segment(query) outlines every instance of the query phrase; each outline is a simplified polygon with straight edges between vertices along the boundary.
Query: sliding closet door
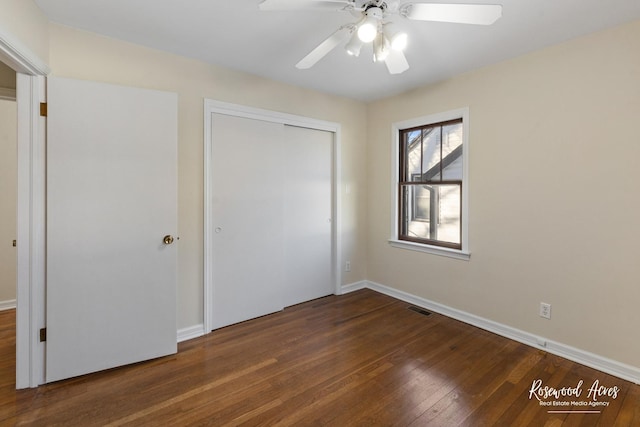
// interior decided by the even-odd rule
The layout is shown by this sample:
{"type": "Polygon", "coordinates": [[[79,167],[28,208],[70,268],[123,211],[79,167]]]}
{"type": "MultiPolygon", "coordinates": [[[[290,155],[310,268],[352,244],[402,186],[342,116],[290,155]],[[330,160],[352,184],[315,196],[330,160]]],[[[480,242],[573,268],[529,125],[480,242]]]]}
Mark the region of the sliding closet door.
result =
{"type": "Polygon", "coordinates": [[[332,150],[334,133],[330,132],[305,128],[286,126],[284,134],[286,171],[284,188],[285,260],[285,285],[284,304],[289,306],[334,293],[331,264],[332,246],[331,236],[332,224],[332,150]]]}
{"type": "Polygon", "coordinates": [[[332,266],[332,157],[333,133],[305,128],[287,126],[281,123],[214,113],[212,119],[211,217],[212,229],[209,235],[212,243],[212,328],[215,329],[278,311],[286,307],[333,293],[332,266]]]}
{"type": "Polygon", "coordinates": [[[284,236],[283,178],[286,171],[284,165],[283,125],[274,123],[213,113],[212,128],[212,182],[213,254],[213,296],[212,325],[215,329],[281,310],[284,306],[284,248],[282,244],[284,236]]]}

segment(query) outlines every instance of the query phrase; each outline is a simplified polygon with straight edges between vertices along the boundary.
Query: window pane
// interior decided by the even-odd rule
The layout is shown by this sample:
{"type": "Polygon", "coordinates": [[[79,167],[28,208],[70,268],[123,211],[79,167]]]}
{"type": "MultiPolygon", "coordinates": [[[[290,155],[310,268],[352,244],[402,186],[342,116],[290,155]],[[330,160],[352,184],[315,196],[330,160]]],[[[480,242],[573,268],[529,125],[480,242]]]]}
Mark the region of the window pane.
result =
{"type": "Polygon", "coordinates": [[[442,127],[442,131],[443,157],[445,157],[457,148],[462,145],[462,123],[456,123],[454,124],[446,125],[442,127]]]}
{"type": "Polygon", "coordinates": [[[413,215],[412,217],[414,221],[430,221],[430,217],[432,208],[433,196],[432,197],[433,190],[433,186],[420,185],[412,186],[410,190],[412,193],[413,201],[413,215]]]}
{"type": "Polygon", "coordinates": [[[419,177],[421,169],[421,130],[417,130],[404,133],[404,140],[403,142],[404,146],[406,170],[407,175],[402,177],[402,181],[411,181],[417,179],[414,177],[419,177]]]}
{"type": "Polygon", "coordinates": [[[454,245],[461,245],[461,220],[460,216],[461,200],[461,186],[457,184],[449,184],[445,185],[401,185],[401,192],[403,200],[401,214],[401,238],[412,240],[427,240],[438,241],[454,245]]]}
{"type": "Polygon", "coordinates": [[[442,133],[443,178],[443,180],[462,180],[463,163],[462,152],[462,123],[457,123],[455,124],[443,126],[442,133]]]}
{"type": "Polygon", "coordinates": [[[432,180],[440,180],[440,154],[441,132],[441,127],[439,126],[423,129],[422,166],[422,179],[419,181],[432,180]]]}
{"type": "Polygon", "coordinates": [[[461,244],[461,235],[460,237],[461,227],[460,215],[461,209],[461,186],[457,185],[443,185],[439,187],[439,197],[440,201],[439,206],[438,240],[457,244],[461,244]]]}

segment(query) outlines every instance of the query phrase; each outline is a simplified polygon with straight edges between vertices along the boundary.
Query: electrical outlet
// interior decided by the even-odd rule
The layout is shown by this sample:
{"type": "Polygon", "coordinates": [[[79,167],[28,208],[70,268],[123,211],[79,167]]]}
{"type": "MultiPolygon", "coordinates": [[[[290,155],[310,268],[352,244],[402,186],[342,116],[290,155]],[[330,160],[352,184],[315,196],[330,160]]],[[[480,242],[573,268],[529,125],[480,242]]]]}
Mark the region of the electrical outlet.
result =
{"type": "Polygon", "coordinates": [[[551,315],[551,304],[550,304],[542,302],[540,304],[539,311],[539,315],[544,318],[549,319],[550,319],[551,315]]]}
{"type": "Polygon", "coordinates": [[[350,261],[346,261],[345,264],[345,270],[346,272],[350,272],[351,270],[351,263],[350,261]]]}

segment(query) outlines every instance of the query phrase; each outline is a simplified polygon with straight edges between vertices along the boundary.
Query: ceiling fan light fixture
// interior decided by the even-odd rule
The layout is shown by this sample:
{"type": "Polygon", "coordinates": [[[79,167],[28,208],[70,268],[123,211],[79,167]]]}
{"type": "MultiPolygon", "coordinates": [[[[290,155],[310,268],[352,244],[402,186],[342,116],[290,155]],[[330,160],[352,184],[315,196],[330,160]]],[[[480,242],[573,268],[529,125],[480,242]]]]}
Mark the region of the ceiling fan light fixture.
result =
{"type": "Polygon", "coordinates": [[[345,49],[349,55],[357,57],[359,56],[363,43],[360,39],[356,31],[354,33],[349,41],[345,46],[345,49]]]}
{"type": "Polygon", "coordinates": [[[372,42],[375,38],[378,32],[378,25],[383,16],[382,10],[376,7],[372,7],[365,12],[366,16],[363,22],[359,25],[357,33],[359,38],[363,43],[367,43],[372,42]]]}
{"type": "Polygon", "coordinates": [[[376,36],[377,30],[377,22],[374,23],[367,19],[364,23],[359,26],[357,33],[359,39],[364,43],[368,43],[374,40],[376,36]]]}
{"type": "Polygon", "coordinates": [[[402,33],[397,34],[391,41],[391,46],[394,50],[403,51],[406,49],[408,42],[408,36],[407,34],[402,32],[402,33]]]}
{"type": "Polygon", "coordinates": [[[382,32],[379,32],[375,38],[373,42],[374,58],[373,56],[374,62],[384,62],[389,54],[389,43],[388,41],[382,32]]]}
{"type": "Polygon", "coordinates": [[[408,35],[403,31],[397,29],[395,24],[389,23],[384,26],[384,34],[389,41],[392,49],[402,51],[406,48],[408,40],[408,35]]]}

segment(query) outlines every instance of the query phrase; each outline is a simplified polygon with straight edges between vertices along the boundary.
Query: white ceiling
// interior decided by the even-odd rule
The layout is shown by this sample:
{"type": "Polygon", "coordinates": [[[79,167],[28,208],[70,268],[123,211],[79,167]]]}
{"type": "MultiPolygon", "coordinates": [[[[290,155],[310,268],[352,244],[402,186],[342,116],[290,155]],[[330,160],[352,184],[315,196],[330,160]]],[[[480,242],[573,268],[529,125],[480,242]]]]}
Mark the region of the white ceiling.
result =
{"type": "Polygon", "coordinates": [[[349,12],[303,11],[288,12],[258,11],[258,0],[34,0],[51,21],[185,56],[295,85],[365,101],[375,100],[402,92],[579,36],[640,18],[640,0],[454,0],[449,3],[495,3],[503,5],[503,16],[493,26],[485,26],[413,21],[396,16],[391,20],[402,25],[409,35],[409,45],[405,53],[411,69],[399,75],[390,75],[383,63],[373,63],[371,51],[364,48],[358,58],[348,56],[342,46],[338,47],[309,70],[298,70],[294,65],[341,25],[357,21],[349,12]]]}

